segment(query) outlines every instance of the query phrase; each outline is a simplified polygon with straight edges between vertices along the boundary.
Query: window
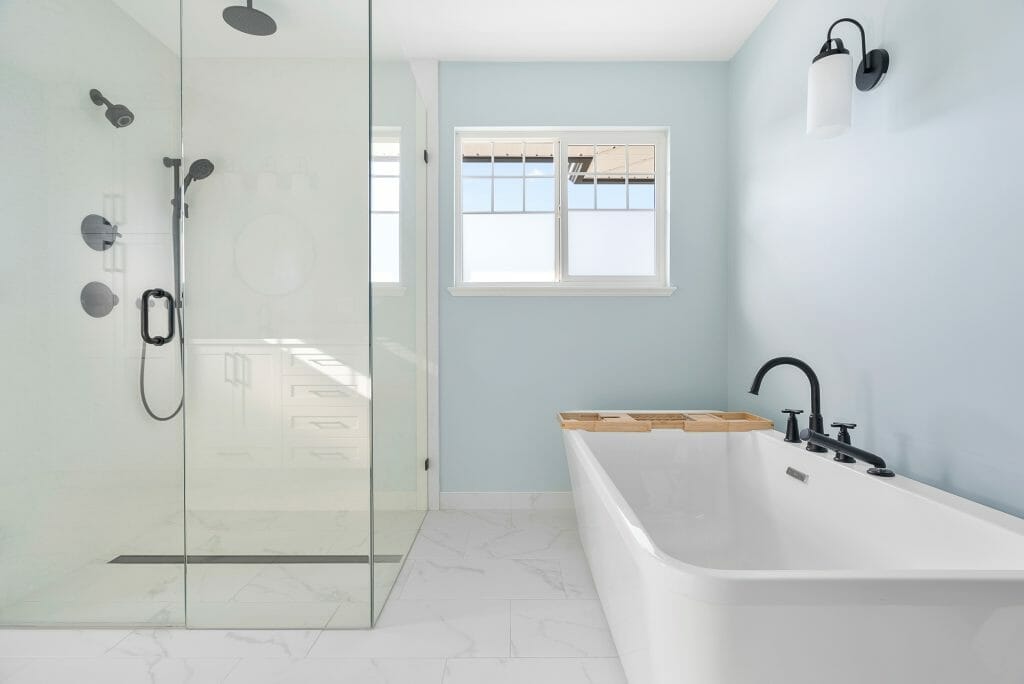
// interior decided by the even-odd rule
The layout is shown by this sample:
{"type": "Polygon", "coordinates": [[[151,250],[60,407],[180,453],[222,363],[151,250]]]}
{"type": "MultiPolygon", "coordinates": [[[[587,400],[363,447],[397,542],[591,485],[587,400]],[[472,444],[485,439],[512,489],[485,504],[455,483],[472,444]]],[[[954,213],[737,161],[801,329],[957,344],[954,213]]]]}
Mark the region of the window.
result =
{"type": "Polygon", "coordinates": [[[371,251],[371,280],[374,284],[397,285],[401,284],[400,253],[400,207],[401,203],[400,144],[400,133],[396,130],[385,134],[374,134],[371,144],[371,202],[370,225],[371,251]]]}
{"type": "Polygon", "coordinates": [[[671,294],[668,282],[666,187],[667,134],[664,130],[640,130],[500,131],[463,128],[456,135],[455,294],[671,294]]]}

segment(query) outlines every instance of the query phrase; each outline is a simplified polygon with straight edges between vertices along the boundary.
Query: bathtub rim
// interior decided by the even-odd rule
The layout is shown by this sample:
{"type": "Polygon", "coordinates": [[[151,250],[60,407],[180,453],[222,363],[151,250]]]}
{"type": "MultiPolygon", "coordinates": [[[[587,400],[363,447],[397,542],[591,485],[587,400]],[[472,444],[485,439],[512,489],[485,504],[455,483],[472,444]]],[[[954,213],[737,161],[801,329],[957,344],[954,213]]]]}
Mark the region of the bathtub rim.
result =
{"type": "MultiPolygon", "coordinates": [[[[647,556],[666,568],[685,574],[706,584],[705,589],[725,589],[725,585],[778,583],[783,584],[796,582],[805,587],[810,583],[828,584],[843,581],[874,585],[881,582],[923,584],[947,582],[985,582],[996,586],[1006,583],[1021,584],[1024,588],[1024,569],[952,569],[934,568],[868,570],[864,569],[824,570],[784,569],[744,570],[708,567],[684,561],[663,551],[650,536],[632,508],[585,441],[583,431],[563,430],[563,437],[569,452],[566,457],[579,459],[580,464],[600,485],[599,498],[618,526],[647,556]]],[[[847,471],[842,477],[870,477],[872,486],[894,487],[904,494],[954,509],[959,513],[999,527],[1024,539],[1024,520],[900,475],[882,480],[866,473],[867,467],[860,464],[846,464],[829,461],[833,466],[847,471]]],[[[749,432],[755,439],[771,439],[802,454],[807,454],[800,446],[785,443],[782,434],[773,429],[749,432]]]]}

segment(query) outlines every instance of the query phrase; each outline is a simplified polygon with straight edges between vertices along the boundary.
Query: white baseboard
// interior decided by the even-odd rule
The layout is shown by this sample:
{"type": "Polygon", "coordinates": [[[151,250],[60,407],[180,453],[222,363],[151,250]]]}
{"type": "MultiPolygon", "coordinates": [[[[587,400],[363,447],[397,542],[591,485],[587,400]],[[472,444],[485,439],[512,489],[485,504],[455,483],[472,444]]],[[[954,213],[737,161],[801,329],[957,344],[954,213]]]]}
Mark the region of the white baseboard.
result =
{"type": "Polygon", "coordinates": [[[442,509],[482,510],[491,509],[516,510],[569,509],[573,507],[572,492],[441,492],[440,497],[440,505],[442,509]]]}

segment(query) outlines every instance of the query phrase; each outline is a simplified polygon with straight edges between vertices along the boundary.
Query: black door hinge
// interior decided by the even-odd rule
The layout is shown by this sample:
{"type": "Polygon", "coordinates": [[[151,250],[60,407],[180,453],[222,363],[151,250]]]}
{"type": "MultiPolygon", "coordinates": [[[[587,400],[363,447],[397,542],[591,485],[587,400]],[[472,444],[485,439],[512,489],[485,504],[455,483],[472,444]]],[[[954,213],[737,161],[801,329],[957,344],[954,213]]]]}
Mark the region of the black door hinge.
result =
{"type": "Polygon", "coordinates": [[[425,471],[429,471],[430,465],[430,460],[431,459],[427,458],[424,463],[424,469],[425,471]]]}
{"type": "Polygon", "coordinates": [[[424,163],[429,163],[429,156],[428,152],[425,148],[423,151],[423,159],[424,163]]]}

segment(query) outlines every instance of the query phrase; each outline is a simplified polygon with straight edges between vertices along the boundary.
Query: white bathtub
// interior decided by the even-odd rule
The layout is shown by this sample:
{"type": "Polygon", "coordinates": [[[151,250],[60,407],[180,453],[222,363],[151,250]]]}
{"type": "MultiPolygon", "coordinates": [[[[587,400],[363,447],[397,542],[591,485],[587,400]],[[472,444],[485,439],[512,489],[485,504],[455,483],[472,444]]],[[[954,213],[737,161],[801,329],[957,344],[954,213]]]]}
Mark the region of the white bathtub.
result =
{"type": "Polygon", "coordinates": [[[1021,684],[1024,680],[1024,521],[901,477],[883,479],[867,475],[863,465],[844,465],[785,442],[776,431],[703,434],[666,430],[645,433],[564,432],[581,537],[630,684],[1021,684]],[[786,473],[790,467],[808,476],[805,483],[786,473]]]}

